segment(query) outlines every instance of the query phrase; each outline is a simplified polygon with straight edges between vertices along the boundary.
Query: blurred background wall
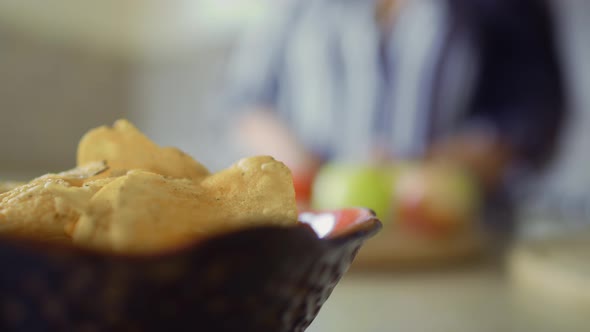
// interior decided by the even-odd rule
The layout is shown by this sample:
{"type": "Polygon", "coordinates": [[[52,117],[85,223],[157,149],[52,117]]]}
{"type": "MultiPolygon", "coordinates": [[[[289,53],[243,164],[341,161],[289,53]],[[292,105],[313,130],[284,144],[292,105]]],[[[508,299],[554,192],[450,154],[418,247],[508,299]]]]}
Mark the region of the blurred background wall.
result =
{"type": "Polygon", "coordinates": [[[200,0],[145,1],[115,0],[84,2],[73,0],[53,0],[50,7],[45,1],[0,0],[0,177],[25,178],[44,172],[64,169],[74,166],[77,141],[89,128],[111,123],[118,118],[127,117],[160,144],[178,146],[213,169],[227,166],[235,157],[224,143],[224,124],[219,104],[223,83],[224,66],[237,32],[246,24],[259,19],[268,7],[268,1],[222,1],[200,0]]]}
{"type": "MultiPolygon", "coordinates": [[[[0,177],[23,177],[70,167],[74,164],[76,144],[81,135],[91,127],[112,123],[116,118],[127,117],[160,144],[179,146],[213,169],[218,169],[231,163],[238,155],[227,142],[226,120],[222,110],[225,65],[237,36],[247,26],[261,21],[284,1],[254,0],[172,0],[164,2],[153,0],[110,0],[87,2],[72,0],[51,0],[51,6],[40,0],[0,0],[0,177]]],[[[590,95],[585,91],[590,84],[590,43],[588,39],[589,3],[584,0],[555,1],[555,15],[558,19],[562,52],[574,114],[569,121],[561,153],[564,157],[554,165],[563,170],[558,178],[545,179],[558,185],[577,186],[583,191],[590,180],[578,181],[590,176],[567,171],[577,163],[590,163],[590,153],[585,153],[590,137],[590,95]]]]}

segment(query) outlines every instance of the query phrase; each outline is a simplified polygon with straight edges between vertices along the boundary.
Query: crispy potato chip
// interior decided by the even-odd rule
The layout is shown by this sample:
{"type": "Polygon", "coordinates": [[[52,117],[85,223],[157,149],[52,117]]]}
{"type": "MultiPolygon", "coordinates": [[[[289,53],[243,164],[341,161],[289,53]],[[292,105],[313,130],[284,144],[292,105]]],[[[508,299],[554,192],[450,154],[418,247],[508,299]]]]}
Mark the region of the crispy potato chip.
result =
{"type": "Polygon", "coordinates": [[[48,174],[35,179],[30,182],[16,187],[0,195],[0,233],[24,237],[31,237],[40,238],[50,242],[71,242],[71,238],[66,234],[64,229],[78,220],[80,214],[71,206],[72,199],[65,200],[55,193],[57,189],[63,197],[67,193],[74,193],[78,201],[89,200],[101,188],[114,179],[89,180],[94,176],[106,170],[106,165],[102,162],[90,164],[57,174],[48,174]]]}
{"type": "Polygon", "coordinates": [[[110,168],[109,172],[120,172],[120,170],[127,170],[140,169],[176,178],[200,179],[210,174],[206,168],[178,149],[169,147],[163,148],[158,146],[150,140],[128,121],[119,119],[112,128],[104,126],[90,131],[81,140],[78,147],[77,165],[84,165],[92,162],[105,161],[110,168]]]}
{"type": "Polygon", "coordinates": [[[56,174],[59,177],[71,183],[71,184],[80,186],[85,182],[108,171],[109,167],[105,161],[97,161],[91,162],[81,165],[73,169],[56,174]]]}
{"type": "Polygon", "coordinates": [[[221,201],[225,201],[222,206],[230,209],[232,215],[238,216],[242,214],[249,216],[243,219],[257,218],[276,220],[281,223],[280,219],[286,219],[285,222],[289,223],[297,218],[295,195],[291,171],[282,163],[269,156],[256,156],[242,159],[230,167],[206,178],[200,184],[206,188],[208,193],[221,201]]]}
{"type": "Polygon", "coordinates": [[[93,162],[65,171],[58,173],[51,173],[43,175],[31,181],[32,182],[38,181],[47,178],[61,179],[67,182],[73,186],[81,186],[88,181],[92,181],[98,178],[103,178],[102,174],[106,173],[109,169],[109,168],[105,161],[99,161],[97,162],[93,162]]]}
{"type": "Polygon", "coordinates": [[[131,253],[140,253],[166,250],[216,234],[243,228],[264,225],[293,225],[297,216],[294,190],[290,171],[286,166],[270,157],[256,157],[243,159],[228,169],[212,175],[200,164],[179,150],[171,148],[161,148],[152,142],[127,121],[120,120],[111,128],[103,127],[92,130],[82,138],[78,150],[78,167],[61,173],[45,175],[0,194],[0,233],[19,236],[39,238],[48,241],[74,243],[101,250],[131,253]]]}
{"type": "Polygon", "coordinates": [[[13,235],[24,237],[36,237],[56,242],[69,241],[63,230],[65,223],[77,218],[77,214],[63,205],[61,199],[57,198],[45,188],[46,183],[54,183],[60,186],[69,187],[70,185],[66,181],[59,179],[46,177],[45,179],[31,182],[0,195],[0,232],[4,234],[13,235]]]}
{"type": "Polygon", "coordinates": [[[23,182],[7,181],[9,182],[0,182],[0,194],[11,190],[15,188],[23,185],[27,183],[23,182]]]}
{"type": "Polygon", "coordinates": [[[242,160],[230,168],[205,179],[201,183],[183,179],[173,179],[145,171],[132,171],[106,185],[90,200],[74,230],[73,237],[76,243],[101,249],[123,252],[148,252],[159,251],[175,247],[210,235],[242,228],[263,225],[291,225],[296,223],[296,204],[290,171],[285,165],[269,157],[256,157],[242,160]]]}
{"type": "MultiPolygon", "coordinates": [[[[56,176],[45,176],[29,183],[18,187],[10,191],[0,194],[0,233],[22,237],[30,237],[39,238],[51,242],[63,242],[70,243],[71,239],[65,232],[66,225],[73,223],[79,218],[79,213],[73,209],[70,203],[59,196],[56,197],[54,188],[59,188],[64,191],[80,189],[72,186],[68,181],[56,176]]],[[[84,186],[82,190],[87,191],[86,199],[90,199],[93,193],[99,190],[101,186],[84,186]]]]}

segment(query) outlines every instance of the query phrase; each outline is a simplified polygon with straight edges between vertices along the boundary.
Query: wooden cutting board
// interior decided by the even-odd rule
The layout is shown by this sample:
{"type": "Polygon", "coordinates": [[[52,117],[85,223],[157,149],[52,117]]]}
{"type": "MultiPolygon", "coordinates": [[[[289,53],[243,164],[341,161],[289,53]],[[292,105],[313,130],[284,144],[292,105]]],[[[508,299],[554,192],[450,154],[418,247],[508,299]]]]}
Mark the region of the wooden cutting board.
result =
{"type": "Polygon", "coordinates": [[[358,254],[353,265],[353,270],[370,269],[394,269],[435,267],[446,266],[468,261],[482,256],[486,247],[486,241],[482,234],[474,230],[468,230],[442,238],[427,237],[394,225],[385,225],[383,229],[378,235],[367,242],[358,254]]]}

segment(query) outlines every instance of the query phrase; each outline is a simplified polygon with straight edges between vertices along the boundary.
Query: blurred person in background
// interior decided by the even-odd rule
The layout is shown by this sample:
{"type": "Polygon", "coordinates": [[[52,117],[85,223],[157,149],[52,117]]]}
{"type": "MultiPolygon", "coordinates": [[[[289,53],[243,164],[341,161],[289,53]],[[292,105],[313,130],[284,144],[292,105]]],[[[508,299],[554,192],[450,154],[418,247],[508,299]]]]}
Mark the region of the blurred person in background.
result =
{"type": "MultiPolygon", "coordinates": [[[[283,161],[291,168],[297,181],[311,182],[319,167],[327,161],[368,162],[387,160],[418,159],[425,173],[435,165],[451,163],[474,178],[487,202],[488,211],[503,212],[507,215],[488,215],[497,229],[509,230],[511,226],[506,190],[513,174],[528,174],[542,166],[550,157],[564,116],[564,99],[549,7],[543,0],[378,0],[362,1],[340,0],[298,0],[273,9],[267,21],[246,34],[237,51],[229,81],[232,107],[243,113],[236,120],[238,139],[250,152],[270,154],[283,161]]],[[[422,193],[430,190],[426,175],[420,185],[422,193]]]]}

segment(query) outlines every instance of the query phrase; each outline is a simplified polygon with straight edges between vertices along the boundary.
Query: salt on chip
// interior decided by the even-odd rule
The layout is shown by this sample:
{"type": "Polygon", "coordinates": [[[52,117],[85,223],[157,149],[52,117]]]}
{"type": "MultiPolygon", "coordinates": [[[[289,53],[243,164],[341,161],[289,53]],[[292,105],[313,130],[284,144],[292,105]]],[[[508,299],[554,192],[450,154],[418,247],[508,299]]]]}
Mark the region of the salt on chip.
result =
{"type": "Polygon", "coordinates": [[[117,120],[112,128],[104,126],[89,131],[81,140],[78,147],[77,158],[78,165],[83,165],[92,162],[105,161],[113,172],[124,170],[140,169],[176,178],[200,179],[209,174],[208,170],[202,165],[183,152],[176,148],[160,147],[154,143],[129,122],[125,120],[117,120]]]}
{"type": "Polygon", "coordinates": [[[92,197],[74,229],[73,238],[76,243],[104,250],[135,253],[156,252],[168,249],[216,234],[243,228],[265,225],[292,225],[296,223],[296,211],[295,196],[290,172],[285,165],[269,157],[245,158],[233,166],[209,177],[200,182],[183,179],[168,178],[151,172],[136,170],[118,178],[105,186],[92,197]]]}

